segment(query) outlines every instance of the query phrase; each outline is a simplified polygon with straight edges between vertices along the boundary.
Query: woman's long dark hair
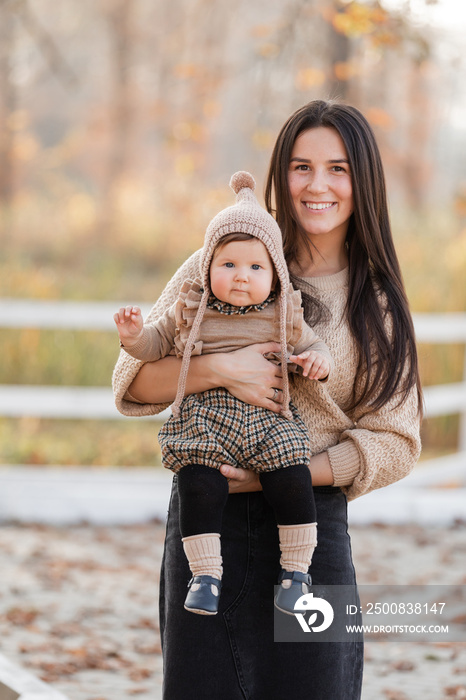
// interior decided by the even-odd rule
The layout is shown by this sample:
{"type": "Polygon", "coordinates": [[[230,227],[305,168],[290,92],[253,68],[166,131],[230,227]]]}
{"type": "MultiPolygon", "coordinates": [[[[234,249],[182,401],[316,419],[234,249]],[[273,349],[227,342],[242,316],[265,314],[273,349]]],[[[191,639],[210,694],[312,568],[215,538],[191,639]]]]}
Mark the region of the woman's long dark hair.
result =
{"type": "MultiPolygon", "coordinates": [[[[355,386],[352,403],[348,410],[364,405],[374,410],[381,408],[398,393],[402,404],[413,386],[417,387],[420,410],[422,414],[422,397],[413,324],[390,228],[384,173],[379,151],[372,129],[362,114],[354,107],[330,101],[316,100],[297,110],[285,123],[277,139],[271,159],[265,193],[265,201],[268,211],[275,214],[277,222],[282,230],[285,256],[288,263],[298,263],[298,255],[304,244],[312,258],[312,251],[305,232],[300,225],[289,191],[288,173],[292,150],[297,137],[306,130],[318,127],[330,127],[336,129],[345,144],[352,177],[354,211],[350,218],[347,235],[349,263],[349,289],[346,313],[349,325],[357,347],[359,356],[355,386]],[[386,312],[390,321],[387,329],[386,312]]],[[[319,310],[319,301],[311,299],[310,309],[319,310]]]]}

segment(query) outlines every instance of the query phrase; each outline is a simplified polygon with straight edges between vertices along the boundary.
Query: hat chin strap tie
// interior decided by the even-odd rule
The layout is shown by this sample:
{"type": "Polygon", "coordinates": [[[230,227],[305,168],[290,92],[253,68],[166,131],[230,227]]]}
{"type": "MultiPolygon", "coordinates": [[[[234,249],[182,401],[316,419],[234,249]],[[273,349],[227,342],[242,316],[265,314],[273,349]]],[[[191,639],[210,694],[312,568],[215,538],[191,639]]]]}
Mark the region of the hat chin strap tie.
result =
{"type": "Polygon", "coordinates": [[[197,338],[202,320],[206,309],[209,296],[209,291],[206,285],[203,293],[195,319],[188,338],[183,356],[178,384],[177,392],[175,400],[172,406],[172,413],[175,417],[179,417],[180,413],[180,407],[185,394],[187,378],[192,351],[197,338]]]}
{"type": "Polygon", "coordinates": [[[286,290],[284,287],[283,283],[281,283],[280,297],[279,301],[280,309],[280,334],[281,356],[281,363],[283,383],[283,402],[282,415],[289,419],[293,418],[289,405],[290,399],[287,362],[288,358],[287,356],[288,352],[286,333],[286,319],[287,305],[286,290]]]}

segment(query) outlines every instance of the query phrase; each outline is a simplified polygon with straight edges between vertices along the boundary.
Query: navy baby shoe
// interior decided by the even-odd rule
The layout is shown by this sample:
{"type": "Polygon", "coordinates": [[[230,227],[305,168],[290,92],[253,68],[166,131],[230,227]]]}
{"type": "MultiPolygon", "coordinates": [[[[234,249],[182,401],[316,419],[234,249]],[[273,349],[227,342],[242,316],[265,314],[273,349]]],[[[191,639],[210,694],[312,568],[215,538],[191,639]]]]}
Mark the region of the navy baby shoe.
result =
{"type": "Polygon", "coordinates": [[[192,578],[188,585],[189,589],[184,606],[185,609],[191,612],[204,615],[215,615],[218,611],[218,606],[221,588],[221,581],[209,575],[200,575],[192,578]]]}
{"type": "Polygon", "coordinates": [[[276,608],[285,613],[290,615],[294,614],[294,607],[299,598],[303,595],[311,592],[311,586],[312,582],[309,574],[296,571],[292,572],[288,572],[282,569],[279,579],[280,586],[278,592],[275,597],[274,603],[276,608]]]}

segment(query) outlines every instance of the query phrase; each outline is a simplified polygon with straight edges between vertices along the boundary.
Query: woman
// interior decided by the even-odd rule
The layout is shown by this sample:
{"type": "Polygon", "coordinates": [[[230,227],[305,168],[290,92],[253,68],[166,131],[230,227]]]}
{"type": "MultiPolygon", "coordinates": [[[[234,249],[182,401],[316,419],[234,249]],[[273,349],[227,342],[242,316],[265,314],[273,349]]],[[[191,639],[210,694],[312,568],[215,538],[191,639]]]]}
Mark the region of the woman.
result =
{"type": "MultiPolygon", "coordinates": [[[[409,473],[418,458],[421,396],[413,329],[389,226],[383,171],[373,133],[363,116],[353,107],[315,100],[294,113],[282,128],[273,151],[266,189],[266,205],[275,215],[283,234],[285,253],[293,283],[303,293],[306,320],[330,348],[336,368],[327,385],[316,386],[300,377],[292,379],[291,395],[309,429],[313,456],[310,461],[319,525],[319,539],[311,568],[313,584],[355,585],[355,577],[347,528],[347,500],[394,482],[409,473]]],[[[166,700],[221,698],[228,700],[280,700],[291,695],[309,700],[355,700],[360,697],[362,678],[362,643],[274,643],[273,638],[273,594],[269,584],[277,574],[278,540],[274,518],[261,493],[256,474],[224,465],[221,472],[230,480],[230,494],[222,528],[225,580],[219,615],[205,620],[181,610],[190,574],[180,545],[177,487],[173,485],[161,578],[160,622],[164,655],[164,691],[166,700]]],[[[193,393],[221,386],[245,402],[279,411],[281,380],[278,368],[265,360],[262,353],[279,349],[273,344],[261,344],[232,353],[193,357],[186,392],[193,393]]],[[[113,375],[118,409],[130,415],[157,413],[175,398],[180,363],[175,357],[144,365],[122,354],[113,375]]],[[[174,276],[150,314],[156,318],[172,302],[184,280],[198,273],[199,253],[195,253],[174,276]]]]}

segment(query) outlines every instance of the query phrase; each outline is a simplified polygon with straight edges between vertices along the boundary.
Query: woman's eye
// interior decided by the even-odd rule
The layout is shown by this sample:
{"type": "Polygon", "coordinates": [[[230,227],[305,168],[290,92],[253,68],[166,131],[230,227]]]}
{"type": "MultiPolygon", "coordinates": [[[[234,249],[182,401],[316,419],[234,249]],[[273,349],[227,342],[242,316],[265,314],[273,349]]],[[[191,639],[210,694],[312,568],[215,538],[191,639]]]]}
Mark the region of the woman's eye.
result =
{"type": "Polygon", "coordinates": [[[290,162],[290,171],[295,172],[305,172],[309,170],[310,168],[309,164],[292,162],[291,164],[290,162]]]}
{"type": "Polygon", "coordinates": [[[347,172],[344,170],[346,169],[340,166],[336,165],[334,165],[332,169],[336,172],[347,172]]]}

